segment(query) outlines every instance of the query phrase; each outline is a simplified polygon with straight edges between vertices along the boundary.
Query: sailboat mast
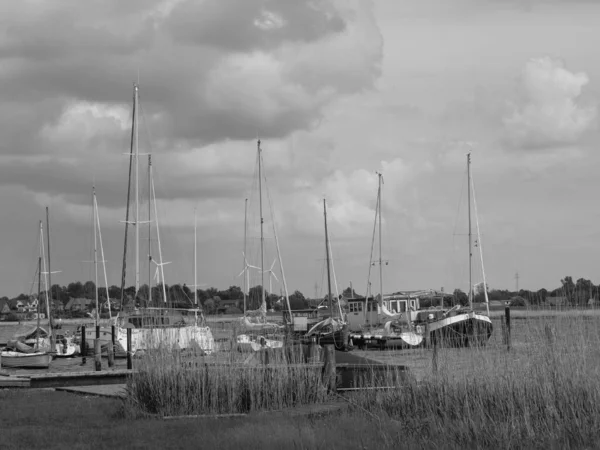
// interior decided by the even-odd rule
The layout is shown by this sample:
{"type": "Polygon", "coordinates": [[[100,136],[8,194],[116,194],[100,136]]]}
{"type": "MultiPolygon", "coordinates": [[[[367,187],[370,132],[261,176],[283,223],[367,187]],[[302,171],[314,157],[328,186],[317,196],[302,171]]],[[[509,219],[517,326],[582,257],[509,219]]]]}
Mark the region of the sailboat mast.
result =
{"type": "Polygon", "coordinates": [[[327,218],[326,201],[327,200],[323,199],[324,213],[325,238],[326,253],[327,269],[328,295],[328,306],[331,318],[333,318],[332,296],[331,291],[331,283],[330,268],[329,245],[328,237],[327,218]]]}
{"type": "Polygon", "coordinates": [[[244,230],[244,251],[243,255],[244,259],[243,264],[244,271],[243,275],[244,277],[243,281],[244,285],[243,296],[243,310],[245,316],[246,310],[247,297],[246,292],[249,287],[248,284],[248,271],[246,255],[247,247],[247,212],[248,200],[246,197],[245,201],[244,230]]]}
{"type": "Polygon", "coordinates": [[[471,214],[471,178],[470,169],[471,159],[471,155],[469,152],[467,155],[467,165],[468,187],[467,191],[468,195],[468,233],[469,255],[469,292],[468,297],[469,303],[469,307],[472,308],[473,298],[472,271],[472,237],[471,214]]]}
{"type": "Polygon", "coordinates": [[[125,293],[126,271],[126,266],[127,244],[128,238],[129,216],[130,206],[131,184],[131,179],[133,156],[134,135],[136,115],[136,93],[137,89],[134,83],[134,94],[132,114],[132,123],[130,144],[129,161],[128,187],[127,194],[126,214],[125,221],[125,227],[124,246],[122,266],[121,283],[121,290],[120,309],[123,309],[125,293]]]}
{"type": "Polygon", "coordinates": [[[38,259],[38,287],[37,310],[37,318],[36,341],[36,352],[38,349],[39,343],[38,343],[40,323],[40,309],[41,283],[42,261],[43,235],[43,229],[42,222],[40,219],[40,255],[38,259]]]}
{"type": "Polygon", "coordinates": [[[113,316],[112,315],[110,300],[109,289],[107,278],[106,267],[105,263],[106,263],[103,247],[101,229],[99,215],[98,205],[96,196],[94,196],[94,208],[96,212],[96,219],[98,234],[98,238],[100,246],[100,255],[103,266],[104,284],[106,290],[106,294],[107,306],[109,318],[113,316]]]}
{"type": "MultiPolygon", "coordinates": [[[[50,261],[51,263],[50,254],[50,242],[49,219],[49,209],[50,208],[46,207],[46,213],[47,235],[47,248],[48,270],[48,283],[50,287],[50,297],[48,302],[51,307],[52,304],[52,294],[51,273],[51,268],[50,261]]],[[[50,328],[52,329],[53,325],[51,312],[49,309],[48,313],[49,323],[50,328]]]]}
{"type": "Polygon", "coordinates": [[[260,145],[261,141],[259,140],[257,141],[258,155],[258,165],[259,187],[259,199],[260,221],[260,237],[261,269],[260,267],[261,275],[261,287],[262,297],[261,308],[265,303],[264,275],[264,236],[263,227],[264,223],[262,203],[262,173],[261,168],[262,162],[261,149],[260,145]]]}
{"type": "Polygon", "coordinates": [[[97,220],[95,204],[96,204],[96,199],[95,186],[93,186],[92,206],[93,210],[93,220],[94,242],[94,261],[95,283],[95,302],[96,310],[95,321],[95,325],[98,326],[99,322],[99,306],[98,283],[98,269],[97,246],[97,220]]]}
{"type": "Polygon", "coordinates": [[[382,223],[381,219],[382,201],[382,191],[381,187],[382,183],[382,174],[378,172],[378,201],[377,203],[379,207],[378,210],[379,232],[379,269],[380,287],[380,291],[381,301],[383,305],[383,279],[382,256],[382,223]]]}
{"type": "Polygon", "coordinates": [[[148,306],[152,306],[152,288],[151,263],[152,259],[151,250],[151,190],[151,155],[148,155],[148,190],[149,194],[148,221],[148,306]]]}
{"type": "Polygon", "coordinates": [[[196,208],[194,208],[194,300],[195,306],[198,306],[197,289],[197,227],[196,208]]]}
{"type": "MultiPolygon", "coordinates": [[[[135,145],[135,224],[135,268],[135,294],[137,295],[140,285],[139,249],[139,170],[139,141],[138,108],[134,106],[134,112],[135,116],[134,121],[135,145]]],[[[139,99],[139,89],[137,83],[134,86],[135,95],[134,100],[137,106],[139,99]]]]}

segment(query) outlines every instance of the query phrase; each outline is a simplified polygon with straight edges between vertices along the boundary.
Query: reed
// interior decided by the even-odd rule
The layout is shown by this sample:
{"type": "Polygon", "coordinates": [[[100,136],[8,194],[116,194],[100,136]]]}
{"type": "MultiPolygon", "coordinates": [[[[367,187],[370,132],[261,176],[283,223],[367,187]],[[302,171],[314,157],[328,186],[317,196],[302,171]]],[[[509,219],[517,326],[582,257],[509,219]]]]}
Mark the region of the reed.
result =
{"type": "MultiPolygon", "coordinates": [[[[397,421],[396,438],[414,445],[441,445],[445,447],[477,446],[483,448],[576,448],[595,445],[600,437],[600,340],[598,321],[581,316],[525,320],[520,321],[513,337],[514,347],[507,352],[502,345],[468,349],[438,349],[437,370],[418,381],[410,380],[400,389],[362,392],[351,399],[359,411],[368,411],[368,417],[387,418],[397,421]]],[[[389,383],[388,379],[379,383],[389,383]]]]}
{"type": "Polygon", "coordinates": [[[269,410],[279,410],[291,406],[323,402],[328,397],[321,381],[321,366],[297,364],[303,358],[299,351],[284,352],[269,352],[269,364],[242,365],[234,351],[217,363],[206,360],[189,352],[178,352],[166,349],[158,349],[147,353],[136,362],[136,372],[128,379],[125,409],[129,415],[154,414],[162,416],[206,414],[230,414],[269,410]]]}

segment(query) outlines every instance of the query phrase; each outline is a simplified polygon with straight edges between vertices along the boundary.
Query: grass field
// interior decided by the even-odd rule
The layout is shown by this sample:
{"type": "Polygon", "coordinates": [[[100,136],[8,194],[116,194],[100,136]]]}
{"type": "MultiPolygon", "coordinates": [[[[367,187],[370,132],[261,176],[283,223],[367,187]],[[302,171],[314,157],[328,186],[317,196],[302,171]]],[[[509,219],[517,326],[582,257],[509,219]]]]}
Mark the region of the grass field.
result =
{"type": "MultiPolygon", "coordinates": [[[[252,415],[245,418],[166,421],[155,419],[131,419],[121,401],[85,397],[49,391],[0,391],[0,415],[2,446],[8,441],[8,448],[234,448],[378,449],[409,448],[508,448],[537,449],[600,448],[600,315],[594,313],[533,315],[513,321],[512,344],[510,352],[503,341],[499,319],[494,319],[494,333],[488,345],[480,348],[456,349],[437,348],[435,359],[433,350],[356,352],[377,360],[408,365],[416,375],[416,381],[396,390],[365,392],[350,397],[351,408],[346,413],[315,419],[252,415]]],[[[281,383],[282,393],[288,385],[281,383]]]]}

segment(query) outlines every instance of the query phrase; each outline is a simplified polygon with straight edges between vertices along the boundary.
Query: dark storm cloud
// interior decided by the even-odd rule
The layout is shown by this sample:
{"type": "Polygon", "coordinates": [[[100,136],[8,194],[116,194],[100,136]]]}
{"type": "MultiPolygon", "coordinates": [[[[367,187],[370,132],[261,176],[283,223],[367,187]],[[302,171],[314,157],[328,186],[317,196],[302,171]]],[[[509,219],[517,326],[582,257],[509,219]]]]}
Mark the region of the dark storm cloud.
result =
{"type": "Polygon", "coordinates": [[[178,3],[166,23],[166,27],[175,39],[185,44],[208,45],[230,51],[243,51],[274,48],[287,41],[313,41],[329,34],[343,31],[345,23],[342,17],[336,13],[326,1],[304,2],[296,0],[210,0],[203,2],[188,0],[178,3]]]}

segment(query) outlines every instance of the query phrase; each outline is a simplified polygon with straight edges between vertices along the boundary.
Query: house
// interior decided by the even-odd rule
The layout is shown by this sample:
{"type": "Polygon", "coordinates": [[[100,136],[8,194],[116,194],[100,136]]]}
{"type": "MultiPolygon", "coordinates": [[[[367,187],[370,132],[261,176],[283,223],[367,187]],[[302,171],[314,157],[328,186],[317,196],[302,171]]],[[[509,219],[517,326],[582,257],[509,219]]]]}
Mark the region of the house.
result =
{"type": "Polygon", "coordinates": [[[222,314],[226,313],[227,310],[232,307],[239,308],[240,299],[230,299],[228,300],[220,300],[217,310],[217,314],[222,314]]]}
{"type": "Polygon", "coordinates": [[[84,298],[70,298],[65,306],[65,310],[72,311],[86,311],[90,310],[93,305],[95,305],[95,300],[84,298]]]}

